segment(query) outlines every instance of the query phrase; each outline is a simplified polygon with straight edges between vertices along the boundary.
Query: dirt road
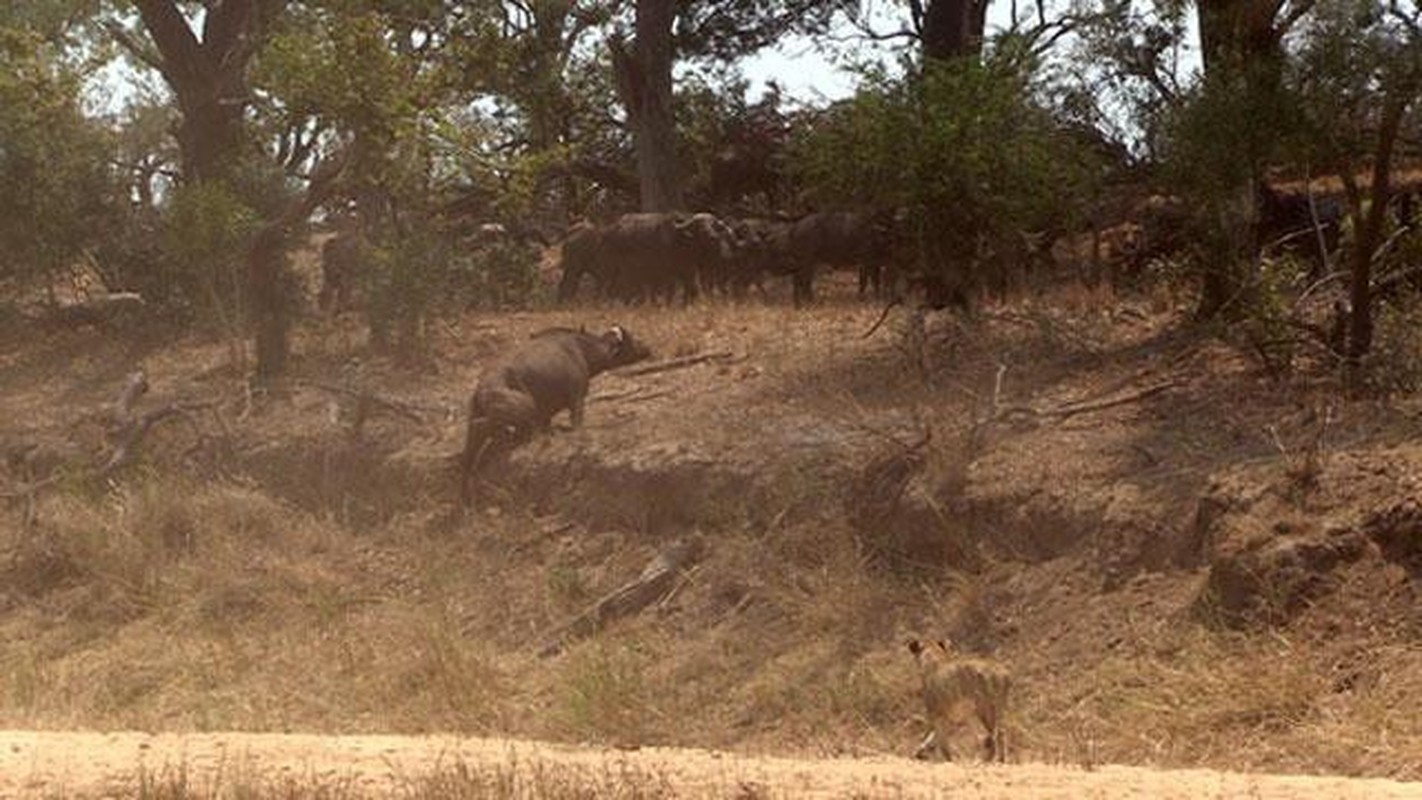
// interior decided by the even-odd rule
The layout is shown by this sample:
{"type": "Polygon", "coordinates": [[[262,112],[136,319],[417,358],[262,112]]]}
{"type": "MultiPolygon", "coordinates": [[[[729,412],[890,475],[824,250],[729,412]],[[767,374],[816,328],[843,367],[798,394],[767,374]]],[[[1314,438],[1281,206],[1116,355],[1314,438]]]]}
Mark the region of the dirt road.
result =
{"type": "Polygon", "coordinates": [[[802,760],[663,748],[620,750],[567,747],[527,741],[441,737],[214,734],[76,733],[0,731],[0,797],[94,797],[133,794],[140,781],[159,786],[178,784],[199,796],[260,787],[334,788],[336,796],[417,796],[430,790],[430,776],[460,774],[493,776],[498,796],[545,796],[591,790],[598,796],[662,794],[680,797],[818,797],[1207,798],[1422,798],[1422,784],[1307,776],[1250,775],[1199,770],[1159,771],[1129,767],[1080,768],[1034,764],[999,766],[925,764],[897,758],[802,760]]]}

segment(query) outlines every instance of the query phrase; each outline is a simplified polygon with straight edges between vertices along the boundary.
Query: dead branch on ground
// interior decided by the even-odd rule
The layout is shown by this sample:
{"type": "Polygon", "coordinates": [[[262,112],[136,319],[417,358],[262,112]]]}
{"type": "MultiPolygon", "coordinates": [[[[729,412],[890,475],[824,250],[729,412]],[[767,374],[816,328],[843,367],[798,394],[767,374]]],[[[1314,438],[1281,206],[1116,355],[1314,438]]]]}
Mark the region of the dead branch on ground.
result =
{"type": "MultiPolygon", "coordinates": [[[[101,464],[81,467],[77,474],[80,479],[109,477],[136,460],[145,439],[154,428],[172,419],[180,419],[188,423],[198,440],[195,450],[213,438],[206,433],[196,414],[201,411],[211,411],[223,433],[221,438],[230,441],[231,432],[219,410],[221,400],[175,401],[135,417],[133,407],[149,389],[146,370],[140,369],[129,373],[117,398],[108,409],[110,420],[109,439],[118,443],[101,464]]],[[[65,475],[62,463],[43,478],[34,480],[27,467],[25,483],[0,493],[0,499],[32,499],[42,491],[56,485],[65,475]]]]}
{"type": "Polygon", "coordinates": [[[173,418],[183,419],[192,427],[199,439],[205,438],[202,429],[193,412],[217,407],[217,401],[206,401],[194,403],[171,403],[155,410],[146,413],[132,422],[122,431],[119,443],[102,467],[97,470],[96,477],[105,478],[134,460],[144,439],[150,430],[161,422],[173,418]]]}
{"type": "MultiPolygon", "coordinates": [[[[296,380],[296,384],[317,389],[354,400],[354,408],[349,434],[357,439],[362,435],[364,423],[380,411],[418,423],[425,423],[425,414],[435,414],[441,417],[449,417],[449,409],[442,407],[425,406],[392,399],[366,390],[311,380],[296,380]]],[[[340,419],[334,402],[332,408],[332,423],[336,423],[340,419]]]]}
{"type": "Polygon", "coordinates": [[[617,374],[624,376],[639,376],[653,374],[685,368],[715,360],[724,360],[734,358],[735,354],[729,350],[676,358],[618,370],[617,374]]]}
{"type": "Polygon", "coordinates": [[[140,397],[148,392],[149,386],[146,370],[140,368],[127,376],[124,386],[115,404],[114,421],[119,425],[126,425],[131,422],[134,405],[140,397]]]}
{"type": "Polygon", "coordinates": [[[443,415],[447,409],[414,404],[385,397],[366,390],[309,380],[297,380],[297,384],[356,399],[358,407],[362,406],[384,410],[415,422],[425,422],[425,413],[437,413],[443,415]]]}
{"type": "Polygon", "coordinates": [[[886,320],[893,308],[902,303],[902,298],[895,298],[887,304],[878,318],[875,322],[865,333],[861,335],[860,339],[868,339],[879,329],[886,320]]]}
{"type": "Polygon", "coordinates": [[[590,398],[588,402],[616,402],[629,403],[644,402],[672,395],[675,393],[668,389],[652,391],[647,391],[647,387],[639,387],[630,391],[596,395],[590,398]]]}
{"type": "Polygon", "coordinates": [[[1016,415],[1052,418],[1063,420],[1079,414],[1096,412],[1144,400],[1181,385],[1182,381],[1171,379],[1122,396],[1095,401],[1070,403],[1050,409],[1040,410],[1027,406],[1015,406],[1004,408],[998,416],[1000,418],[1016,415]]]}
{"type": "Polygon", "coordinates": [[[557,630],[539,652],[540,657],[547,658],[558,654],[574,641],[594,635],[614,620],[634,614],[670,595],[676,590],[686,569],[701,556],[702,547],[696,539],[675,542],[657,554],[637,578],[604,597],[577,617],[557,630]]]}
{"type": "Polygon", "coordinates": [[[143,313],[145,302],[139,294],[131,292],[116,292],[87,298],[76,302],[47,306],[36,319],[37,323],[64,328],[73,328],[85,325],[100,326],[113,322],[127,315],[134,317],[143,313]]]}

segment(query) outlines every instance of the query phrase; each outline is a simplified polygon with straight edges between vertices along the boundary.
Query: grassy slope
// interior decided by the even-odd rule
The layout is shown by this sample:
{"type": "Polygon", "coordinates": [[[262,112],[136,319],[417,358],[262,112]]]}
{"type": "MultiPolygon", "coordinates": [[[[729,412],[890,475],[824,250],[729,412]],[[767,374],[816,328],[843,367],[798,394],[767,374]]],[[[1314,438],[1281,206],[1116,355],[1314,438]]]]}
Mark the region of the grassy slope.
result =
{"type": "MultiPolygon", "coordinates": [[[[148,443],[146,462],[105,487],[71,479],[39,497],[36,527],[24,528],[18,502],[0,520],[0,726],[497,733],[558,740],[726,746],[761,752],[836,753],[906,752],[923,729],[903,637],[916,631],[967,633],[993,645],[1019,676],[1011,739],[1020,758],[1422,777],[1421,669],[1414,604],[1378,604],[1368,588],[1391,574],[1375,563],[1358,564],[1330,603],[1283,631],[1243,635],[1203,627],[1189,612],[1204,571],[1153,562],[1152,544],[1187,535],[1195,501],[1220,469],[1246,469],[1257,484],[1278,480],[1289,465],[1261,429],[1271,424],[1289,444],[1307,439],[1311,409],[1333,393],[1324,381],[1269,382],[1231,348],[1183,333],[1164,309],[1111,314],[1097,297],[1056,297],[1050,307],[1000,309],[981,322],[933,321],[930,384],[904,366],[893,331],[860,341],[876,310],[835,304],[804,314],[762,307],[534,314],[476,318],[434,334],[435,347],[417,369],[365,354],[345,326],[316,326],[303,335],[296,370],[302,379],[357,384],[421,409],[422,421],[378,414],[353,445],[336,396],[305,384],[251,397],[229,373],[223,348],[190,341],[146,346],[80,332],[8,343],[0,361],[0,404],[14,411],[4,430],[102,449],[100,409],[136,359],[150,368],[155,397],[220,398],[231,439],[214,443],[215,419],[163,427],[148,443]],[[457,523],[447,519],[447,463],[461,432],[456,413],[482,359],[530,331],[553,324],[612,322],[614,314],[668,356],[728,349],[745,357],[634,382],[608,377],[599,391],[634,394],[590,406],[589,429],[535,445],[530,459],[559,460],[569,452],[648,453],[680,448],[751,471],[769,489],[754,495],[762,507],[709,515],[699,527],[710,552],[673,600],[548,660],[535,655],[549,630],[637,573],[670,533],[636,517],[590,524],[574,509],[533,509],[516,498],[457,523]],[[867,567],[844,517],[838,475],[874,441],[931,426],[930,480],[976,516],[961,523],[984,554],[981,571],[896,575],[867,567]],[[1156,397],[1078,416],[1041,416],[1074,400],[1110,397],[1166,378],[1178,385],[1156,397]],[[983,425],[993,406],[1037,409],[983,425]],[[1335,680],[1342,661],[1365,680],[1335,680]]],[[[1406,409],[1372,402],[1346,405],[1330,447],[1368,453],[1407,433],[1406,409]]]]}

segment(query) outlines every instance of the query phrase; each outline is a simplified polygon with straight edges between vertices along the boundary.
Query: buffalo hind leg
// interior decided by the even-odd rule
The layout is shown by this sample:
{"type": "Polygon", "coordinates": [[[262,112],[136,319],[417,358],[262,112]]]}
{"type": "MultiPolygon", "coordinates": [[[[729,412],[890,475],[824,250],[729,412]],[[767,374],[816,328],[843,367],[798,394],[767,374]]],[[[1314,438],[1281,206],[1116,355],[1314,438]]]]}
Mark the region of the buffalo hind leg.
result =
{"type": "Polygon", "coordinates": [[[459,471],[459,494],[461,506],[467,507],[472,499],[471,484],[475,477],[481,472],[493,440],[494,424],[488,419],[471,417],[467,430],[465,446],[460,458],[459,471]]]}
{"type": "Polygon", "coordinates": [[[812,267],[803,267],[795,271],[792,279],[794,304],[796,308],[804,307],[813,302],[813,277],[814,271],[812,267]]]}
{"type": "Polygon", "coordinates": [[[864,299],[872,288],[874,298],[882,297],[882,270],[878,264],[864,264],[859,267],[858,274],[858,295],[860,299],[864,299]]]}

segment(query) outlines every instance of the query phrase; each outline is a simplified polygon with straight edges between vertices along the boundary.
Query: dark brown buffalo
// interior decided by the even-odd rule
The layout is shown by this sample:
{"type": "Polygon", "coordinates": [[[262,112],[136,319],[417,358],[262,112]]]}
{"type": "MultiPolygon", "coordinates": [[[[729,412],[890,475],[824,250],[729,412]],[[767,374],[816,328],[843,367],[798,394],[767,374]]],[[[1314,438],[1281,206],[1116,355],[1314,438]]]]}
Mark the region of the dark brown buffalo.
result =
{"type": "Polygon", "coordinates": [[[559,302],[567,302],[575,297],[585,277],[590,278],[596,283],[600,291],[606,292],[606,277],[601,272],[598,259],[599,249],[599,227],[581,220],[570,227],[563,241],[561,249],[562,276],[558,288],[559,302]]]}
{"type": "Polygon", "coordinates": [[[744,297],[752,286],[760,287],[765,275],[778,272],[785,272],[789,257],[788,251],[790,223],[783,220],[768,218],[742,218],[731,223],[731,228],[736,240],[736,256],[719,277],[718,288],[736,297],[744,297]]]}
{"type": "Polygon", "coordinates": [[[735,238],[729,227],[713,214],[640,213],[624,215],[608,226],[577,226],[565,240],[559,296],[565,301],[575,296],[584,275],[591,275],[604,294],[630,302],[671,299],[680,288],[683,303],[690,303],[698,295],[698,279],[719,270],[735,257],[735,238]]]}
{"type": "Polygon", "coordinates": [[[891,224],[883,217],[859,212],[819,212],[807,215],[794,222],[786,233],[784,268],[792,274],[795,305],[800,306],[812,301],[814,272],[819,268],[853,268],[859,271],[861,297],[872,287],[877,293],[880,289],[882,269],[892,255],[891,224]]]}
{"type": "Polygon", "coordinates": [[[460,498],[466,505],[470,498],[470,482],[492,458],[501,456],[540,430],[547,430],[554,415],[568,409],[573,427],[581,426],[585,401],[591,378],[609,369],[640,361],[651,356],[650,350],[621,327],[615,325],[602,335],[561,328],[543,330],[485,370],[470,400],[466,441],[460,464],[460,498]]]}

